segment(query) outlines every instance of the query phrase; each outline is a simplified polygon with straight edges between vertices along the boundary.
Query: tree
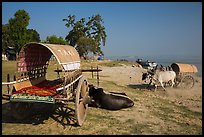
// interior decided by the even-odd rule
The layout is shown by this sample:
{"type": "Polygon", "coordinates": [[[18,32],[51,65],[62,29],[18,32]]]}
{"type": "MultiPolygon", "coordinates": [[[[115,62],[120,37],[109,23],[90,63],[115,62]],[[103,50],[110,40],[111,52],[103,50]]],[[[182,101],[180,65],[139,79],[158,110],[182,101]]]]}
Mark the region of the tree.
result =
{"type": "Polygon", "coordinates": [[[19,10],[14,14],[14,18],[9,19],[9,23],[5,25],[2,24],[2,50],[5,54],[7,48],[10,46],[10,47],[14,47],[17,52],[18,53],[19,53],[21,48],[27,43],[30,42],[40,42],[40,38],[39,34],[36,30],[32,29],[27,29],[27,27],[29,24],[29,22],[30,18],[28,13],[24,10],[19,10]]]}
{"type": "Polygon", "coordinates": [[[87,23],[85,18],[81,18],[79,21],[75,21],[75,17],[74,15],[70,15],[69,14],[68,19],[64,19],[62,20],[68,22],[64,25],[67,26],[65,27],[72,28],[69,32],[65,39],[67,39],[65,40],[71,44],[69,45],[76,46],[77,49],[80,55],[83,56],[87,55],[88,52],[92,52],[94,54],[103,54],[103,52],[101,50],[101,45],[105,46],[106,38],[106,36],[105,27],[102,25],[103,21],[100,15],[99,14],[97,15],[90,17],[87,23]]]}
{"type": "Polygon", "coordinates": [[[11,34],[10,32],[10,37],[14,42],[14,46],[18,54],[20,51],[21,47],[27,43],[27,31],[26,27],[30,24],[29,23],[30,18],[28,13],[24,10],[19,10],[14,14],[14,18],[11,18],[9,21],[9,27],[11,34]]]}
{"type": "Polygon", "coordinates": [[[48,36],[46,39],[45,43],[56,44],[58,44],[65,45],[69,43],[67,42],[61,37],[58,38],[57,36],[53,35],[52,36],[48,36]]]}
{"type": "Polygon", "coordinates": [[[82,37],[80,38],[79,38],[76,45],[77,45],[76,48],[80,56],[87,56],[88,53],[91,52],[94,54],[96,54],[96,51],[100,51],[97,49],[97,43],[94,39],[90,38],[82,37]]]}
{"type": "Polygon", "coordinates": [[[13,47],[14,46],[14,42],[10,37],[10,33],[9,24],[8,24],[3,25],[2,23],[2,53],[5,54],[6,54],[6,51],[8,47],[13,47]]]}
{"type": "Polygon", "coordinates": [[[39,33],[35,30],[33,29],[28,29],[27,32],[27,42],[40,42],[40,37],[39,33]]]}

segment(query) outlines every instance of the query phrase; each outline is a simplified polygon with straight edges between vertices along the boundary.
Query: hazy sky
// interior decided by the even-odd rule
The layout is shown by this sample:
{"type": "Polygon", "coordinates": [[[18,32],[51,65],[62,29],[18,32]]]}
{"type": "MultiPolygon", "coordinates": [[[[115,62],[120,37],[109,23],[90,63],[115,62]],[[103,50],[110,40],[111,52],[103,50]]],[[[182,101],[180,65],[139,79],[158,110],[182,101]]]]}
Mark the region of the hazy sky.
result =
{"type": "Polygon", "coordinates": [[[61,21],[63,18],[67,18],[68,15],[75,15],[77,20],[81,19],[83,17],[87,19],[93,15],[100,14],[103,19],[107,34],[106,46],[101,48],[106,56],[179,56],[202,56],[202,3],[196,2],[155,2],[2,2],[2,24],[6,24],[10,18],[13,18],[16,11],[22,9],[29,13],[30,19],[30,23],[28,27],[37,30],[40,35],[41,40],[45,40],[47,36],[53,35],[62,36],[64,39],[68,33],[68,29],[64,26],[66,22],[61,21]]]}

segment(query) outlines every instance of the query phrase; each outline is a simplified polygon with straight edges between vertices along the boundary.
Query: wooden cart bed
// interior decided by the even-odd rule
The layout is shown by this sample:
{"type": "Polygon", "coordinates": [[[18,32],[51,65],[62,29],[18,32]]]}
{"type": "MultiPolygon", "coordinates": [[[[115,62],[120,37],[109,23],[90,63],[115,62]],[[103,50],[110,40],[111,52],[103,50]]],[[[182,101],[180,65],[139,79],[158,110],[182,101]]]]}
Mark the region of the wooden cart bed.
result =
{"type": "Polygon", "coordinates": [[[63,85],[63,81],[60,79],[56,79],[58,80],[52,80],[54,81],[49,80],[45,80],[40,83],[36,85],[34,85],[27,87],[21,89],[13,92],[13,94],[20,94],[18,93],[25,94],[34,94],[40,96],[55,96],[57,93],[56,89],[63,86],[62,83],[63,85]]]}
{"type": "Polygon", "coordinates": [[[58,79],[54,80],[44,80],[41,82],[35,85],[32,85],[30,81],[25,81],[24,84],[22,83],[23,82],[15,84],[15,89],[12,93],[12,95],[10,98],[11,101],[15,101],[32,102],[39,102],[50,103],[54,103],[54,97],[58,96],[60,93],[61,92],[57,90],[58,88],[63,87],[63,80],[61,79],[58,79]],[[22,84],[25,86],[26,85],[28,86],[20,88],[20,87],[22,84]]]}

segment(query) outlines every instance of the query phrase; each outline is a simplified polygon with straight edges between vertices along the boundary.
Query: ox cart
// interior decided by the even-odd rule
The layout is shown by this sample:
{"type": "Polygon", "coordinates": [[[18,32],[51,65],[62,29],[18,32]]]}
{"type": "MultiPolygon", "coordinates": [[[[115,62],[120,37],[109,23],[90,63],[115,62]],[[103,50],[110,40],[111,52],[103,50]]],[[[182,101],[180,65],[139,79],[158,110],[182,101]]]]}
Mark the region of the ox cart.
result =
{"type": "Polygon", "coordinates": [[[189,89],[193,87],[195,83],[195,81],[194,77],[196,72],[198,72],[198,70],[196,66],[191,64],[185,64],[177,63],[173,63],[172,62],[171,67],[176,74],[175,86],[178,87],[185,88],[189,89]]]}
{"type": "Polygon", "coordinates": [[[15,118],[22,119],[27,116],[26,112],[30,110],[33,103],[38,103],[59,104],[68,105],[69,100],[74,102],[76,123],[81,126],[85,120],[88,108],[88,103],[90,98],[88,92],[89,88],[87,79],[83,76],[80,67],[80,58],[78,53],[74,47],[67,45],[46,44],[40,43],[32,43],[27,44],[23,46],[17,58],[17,65],[16,80],[13,84],[13,90],[8,93],[9,99],[8,99],[12,105],[11,104],[12,113],[15,118]],[[58,64],[61,68],[63,75],[63,77],[52,80],[47,80],[46,77],[47,70],[50,60],[53,55],[56,59],[58,64]]]}

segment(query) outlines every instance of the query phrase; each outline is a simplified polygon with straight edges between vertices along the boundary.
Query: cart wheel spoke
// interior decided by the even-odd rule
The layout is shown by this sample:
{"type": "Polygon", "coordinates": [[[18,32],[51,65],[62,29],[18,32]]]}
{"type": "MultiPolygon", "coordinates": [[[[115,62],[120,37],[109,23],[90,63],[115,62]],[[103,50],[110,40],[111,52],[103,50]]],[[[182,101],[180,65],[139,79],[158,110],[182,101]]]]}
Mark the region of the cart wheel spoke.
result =
{"type": "Polygon", "coordinates": [[[81,91],[81,96],[82,98],[85,97],[87,91],[87,87],[88,85],[86,81],[85,80],[82,84],[81,91]]]}
{"type": "Polygon", "coordinates": [[[84,102],[80,102],[79,107],[79,111],[80,109],[79,113],[80,117],[83,117],[85,115],[86,111],[86,106],[82,103],[84,102]]]}

